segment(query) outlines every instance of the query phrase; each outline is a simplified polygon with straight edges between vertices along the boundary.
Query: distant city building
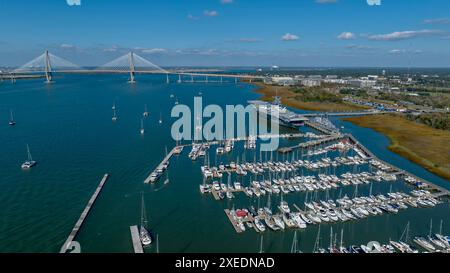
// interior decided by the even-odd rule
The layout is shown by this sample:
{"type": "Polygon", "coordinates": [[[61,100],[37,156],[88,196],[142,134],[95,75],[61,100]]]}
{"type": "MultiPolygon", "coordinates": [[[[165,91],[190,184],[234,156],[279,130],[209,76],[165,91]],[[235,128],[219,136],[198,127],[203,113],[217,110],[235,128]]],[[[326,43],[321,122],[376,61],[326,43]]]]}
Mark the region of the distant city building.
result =
{"type": "Polygon", "coordinates": [[[309,87],[313,87],[320,86],[321,84],[321,80],[319,79],[315,79],[308,78],[306,79],[301,80],[301,84],[304,86],[309,87]]]}
{"type": "Polygon", "coordinates": [[[283,86],[289,86],[297,84],[297,81],[293,79],[295,78],[289,77],[271,77],[270,80],[272,84],[275,84],[283,86]]]}

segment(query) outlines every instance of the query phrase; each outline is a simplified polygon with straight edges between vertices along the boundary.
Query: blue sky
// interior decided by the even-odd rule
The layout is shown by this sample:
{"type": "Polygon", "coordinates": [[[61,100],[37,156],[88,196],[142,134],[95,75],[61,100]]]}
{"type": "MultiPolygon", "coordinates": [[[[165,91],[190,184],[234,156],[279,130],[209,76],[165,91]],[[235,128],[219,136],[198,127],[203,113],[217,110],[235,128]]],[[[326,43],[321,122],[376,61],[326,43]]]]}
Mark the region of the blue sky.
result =
{"type": "Polygon", "coordinates": [[[102,0],[81,0],[81,5],[68,5],[67,0],[0,0],[0,65],[21,65],[47,49],[53,53],[81,65],[100,65],[131,50],[159,65],[166,66],[267,66],[271,65],[288,66],[369,66],[388,67],[393,66],[450,67],[450,1],[434,0],[381,0],[381,6],[369,6],[366,0],[153,0],[106,1],[102,0]]]}

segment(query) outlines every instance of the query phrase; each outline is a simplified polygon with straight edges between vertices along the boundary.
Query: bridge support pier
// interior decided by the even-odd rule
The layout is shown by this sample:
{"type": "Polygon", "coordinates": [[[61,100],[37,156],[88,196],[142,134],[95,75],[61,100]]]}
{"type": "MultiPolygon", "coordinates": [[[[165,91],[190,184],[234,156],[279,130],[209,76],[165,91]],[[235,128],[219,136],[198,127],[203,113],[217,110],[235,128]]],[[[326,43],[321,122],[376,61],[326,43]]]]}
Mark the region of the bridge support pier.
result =
{"type": "Polygon", "coordinates": [[[131,52],[129,57],[130,69],[130,78],[129,82],[130,84],[134,84],[136,83],[135,78],[135,71],[134,58],[134,54],[135,53],[131,52]]]}
{"type": "Polygon", "coordinates": [[[52,83],[52,74],[51,63],[48,50],[45,53],[45,71],[46,81],[44,81],[48,84],[52,83]]]}
{"type": "Polygon", "coordinates": [[[169,84],[170,84],[170,80],[168,72],[166,75],[166,83],[169,84]]]}
{"type": "Polygon", "coordinates": [[[182,83],[182,81],[181,74],[177,75],[179,76],[178,83],[182,83]]]}

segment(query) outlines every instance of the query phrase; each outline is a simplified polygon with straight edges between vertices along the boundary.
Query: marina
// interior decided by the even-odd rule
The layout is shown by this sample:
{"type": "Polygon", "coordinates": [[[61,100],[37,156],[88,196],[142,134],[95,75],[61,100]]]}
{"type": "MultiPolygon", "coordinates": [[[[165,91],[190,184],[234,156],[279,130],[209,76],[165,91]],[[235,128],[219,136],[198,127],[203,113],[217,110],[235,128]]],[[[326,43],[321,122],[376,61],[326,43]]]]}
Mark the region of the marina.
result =
{"type": "MultiPolygon", "coordinates": [[[[31,98],[19,106],[14,103],[21,93],[7,93],[3,95],[5,102],[5,126],[0,128],[2,141],[8,144],[5,152],[15,156],[1,167],[3,172],[12,174],[2,186],[17,200],[24,204],[31,204],[26,209],[34,213],[17,213],[13,207],[5,207],[4,215],[8,220],[7,229],[1,231],[7,235],[3,249],[7,251],[38,251],[59,252],[67,237],[85,206],[79,199],[91,197],[91,181],[98,177],[98,170],[112,174],[106,192],[102,192],[102,202],[91,209],[89,219],[85,219],[74,240],[80,243],[83,252],[135,252],[130,226],[136,225],[139,218],[139,193],[144,191],[151,221],[148,231],[165,239],[165,250],[169,252],[233,251],[254,252],[259,249],[259,236],[264,235],[264,252],[289,252],[294,231],[301,242],[297,248],[303,252],[311,252],[319,225],[305,222],[306,228],[290,227],[295,218],[283,217],[281,197],[290,209],[290,213],[308,214],[312,211],[304,205],[306,194],[309,203],[332,200],[336,203],[346,195],[353,201],[356,186],[359,192],[356,197],[370,197],[369,188],[373,183],[373,196],[387,195],[392,185],[392,193],[404,193],[418,200],[411,192],[415,190],[425,190],[441,202],[433,207],[413,207],[405,203],[408,209],[401,209],[397,214],[384,212],[375,216],[345,221],[340,220],[321,225],[338,230],[344,227],[345,241],[359,246],[373,237],[381,242],[388,242],[390,237],[395,238],[397,228],[411,221],[412,238],[426,234],[428,228],[420,226],[431,218],[443,217],[446,225],[450,220],[445,216],[448,209],[444,191],[434,190],[435,181],[445,186],[439,179],[414,175],[418,171],[406,163],[396,168],[386,160],[379,160],[352,139],[353,131],[343,131],[337,134],[317,130],[306,124],[295,130],[281,126],[280,134],[238,137],[222,141],[199,141],[195,144],[204,146],[195,161],[188,156],[195,143],[176,143],[170,137],[170,114],[147,102],[153,101],[168,110],[176,99],[186,103],[201,90],[206,101],[218,101],[224,91],[232,93],[222,104],[237,104],[254,98],[253,87],[246,85],[220,85],[195,83],[198,87],[173,84],[156,85],[160,80],[157,75],[147,81],[141,76],[131,92],[123,79],[105,75],[70,76],[58,77],[57,83],[47,87],[53,90],[54,98],[62,107],[47,108],[48,100],[44,93],[29,91],[23,81],[18,82],[31,98]],[[39,165],[26,172],[20,171],[20,165],[26,158],[26,143],[30,143],[30,148],[39,165]],[[265,153],[260,151],[261,138],[279,138],[280,150],[265,153]],[[17,240],[19,234],[30,236],[38,243],[31,245],[17,245],[10,243],[17,240]],[[66,222],[59,236],[50,236],[45,227],[66,222]],[[271,199],[272,219],[258,214],[258,207],[265,209],[269,195],[271,199]],[[143,183],[158,167],[169,165],[154,182],[143,183]],[[199,194],[204,178],[207,185],[218,182],[219,189],[199,194]],[[253,206],[258,217],[240,219],[230,211],[242,215],[253,206]],[[151,114],[144,119],[145,137],[139,133],[146,103],[151,114]],[[36,117],[55,127],[51,138],[36,117]],[[268,193],[266,181],[272,181],[271,186],[277,185],[279,193],[268,193]],[[9,127],[10,109],[14,109],[15,128],[9,127]],[[32,234],[21,223],[38,225],[32,234]],[[117,123],[111,122],[113,101],[116,109],[117,123]],[[72,90],[75,83],[86,83],[82,89],[72,90]],[[110,94],[101,87],[110,81],[115,83],[108,87],[110,94]],[[265,192],[255,191],[254,180],[265,192]],[[60,124],[60,116],[70,121],[60,124]],[[145,91],[149,88],[157,88],[154,93],[145,91]],[[99,143],[97,134],[101,132],[103,138],[99,143]],[[387,230],[378,230],[379,226],[387,226],[387,230]],[[284,185],[273,183],[274,178],[277,182],[283,181],[284,185]],[[25,187],[32,191],[22,193],[25,187]],[[159,124],[160,115],[165,122],[159,124]],[[397,180],[389,181],[393,174],[397,180]],[[49,200],[42,205],[42,198],[49,200]],[[221,184],[228,190],[223,192],[221,184]],[[50,215],[43,218],[36,215],[50,215]],[[208,242],[202,240],[207,235],[208,242]],[[38,238],[46,238],[45,243],[38,238]]],[[[156,253],[156,236],[152,245],[141,249],[146,253],[156,253]]],[[[42,81],[27,82],[31,87],[42,86],[42,81]]],[[[7,90],[10,86],[9,82],[1,86],[7,90]]],[[[9,198],[5,193],[2,198],[7,202],[9,198]]]]}

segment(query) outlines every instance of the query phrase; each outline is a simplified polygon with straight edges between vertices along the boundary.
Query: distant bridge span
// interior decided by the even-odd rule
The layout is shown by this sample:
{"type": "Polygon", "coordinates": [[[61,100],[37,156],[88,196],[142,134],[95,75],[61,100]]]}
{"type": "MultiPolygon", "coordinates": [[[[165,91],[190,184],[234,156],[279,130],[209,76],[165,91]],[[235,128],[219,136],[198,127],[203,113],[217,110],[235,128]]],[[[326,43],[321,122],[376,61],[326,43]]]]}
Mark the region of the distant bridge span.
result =
{"type": "Polygon", "coordinates": [[[8,75],[13,81],[21,76],[41,74],[45,76],[47,83],[51,83],[53,79],[53,75],[62,73],[71,74],[130,74],[129,83],[135,83],[135,74],[155,74],[166,75],[166,80],[168,84],[170,81],[169,75],[178,75],[178,82],[182,83],[182,76],[188,76],[192,79],[186,82],[194,82],[194,77],[205,77],[205,82],[209,82],[209,77],[220,78],[220,82],[223,82],[223,78],[232,78],[237,82],[238,79],[246,79],[251,81],[257,79],[265,78],[261,76],[245,75],[241,74],[202,72],[191,72],[176,70],[168,70],[164,69],[144,58],[132,52],[126,54],[114,60],[96,68],[90,69],[81,67],[71,62],[49,53],[49,51],[45,51],[43,54],[34,59],[22,66],[4,75],[8,75]]]}

